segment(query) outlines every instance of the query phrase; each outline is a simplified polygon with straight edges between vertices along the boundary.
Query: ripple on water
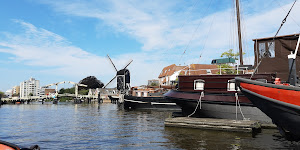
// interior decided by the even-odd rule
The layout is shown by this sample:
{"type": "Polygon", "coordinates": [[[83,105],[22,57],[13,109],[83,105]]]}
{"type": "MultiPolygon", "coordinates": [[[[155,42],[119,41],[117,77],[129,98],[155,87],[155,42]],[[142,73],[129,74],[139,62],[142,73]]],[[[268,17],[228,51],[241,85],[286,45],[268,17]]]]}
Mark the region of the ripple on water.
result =
{"type": "Polygon", "coordinates": [[[0,139],[27,147],[37,144],[43,149],[295,149],[299,148],[299,143],[287,141],[281,137],[277,130],[264,130],[253,138],[252,135],[240,133],[178,128],[164,127],[164,119],[171,116],[171,112],[155,111],[126,111],[118,109],[117,105],[108,103],[99,105],[95,104],[81,104],[61,103],[57,105],[50,104],[42,105],[37,103],[26,105],[3,105],[0,109],[0,139]]]}

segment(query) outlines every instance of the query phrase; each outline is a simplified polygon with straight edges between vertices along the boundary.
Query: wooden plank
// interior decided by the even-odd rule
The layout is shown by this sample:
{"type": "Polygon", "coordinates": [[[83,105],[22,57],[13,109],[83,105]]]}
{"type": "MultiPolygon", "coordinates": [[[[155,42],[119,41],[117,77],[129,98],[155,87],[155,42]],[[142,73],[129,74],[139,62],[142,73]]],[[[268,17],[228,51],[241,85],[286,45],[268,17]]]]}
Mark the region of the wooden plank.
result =
{"type": "Polygon", "coordinates": [[[234,120],[224,119],[204,118],[196,118],[182,117],[179,117],[175,118],[167,118],[165,121],[165,126],[168,127],[177,127],[194,128],[205,129],[218,130],[227,131],[246,132],[251,133],[253,132],[261,129],[261,125],[258,121],[254,121],[248,120],[250,121],[237,120],[239,121],[234,120]]]}

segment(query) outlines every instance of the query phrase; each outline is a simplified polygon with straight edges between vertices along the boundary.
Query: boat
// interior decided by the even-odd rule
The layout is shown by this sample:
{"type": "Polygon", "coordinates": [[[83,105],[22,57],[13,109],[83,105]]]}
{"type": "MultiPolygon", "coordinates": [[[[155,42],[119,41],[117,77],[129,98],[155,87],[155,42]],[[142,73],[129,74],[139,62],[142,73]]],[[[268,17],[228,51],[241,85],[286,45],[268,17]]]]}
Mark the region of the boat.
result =
{"type": "Polygon", "coordinates": [[[167,99],[163,96],[157,97],[142,97],[127,95],[125,95],[124,98],[124,108],[128,110],[139,109],[159,109],[176,110],[180,110],[180,107],[175,104],[177,103],[171,102],[173,101],[167,99]]]}
{"type": "Polygon", "coordinates": [[[108,97],[111,101],[111,103],[114,103],[118,101],[119,99],[119,97],[117,96],[112,95],[108,95],[108,97]]]}
{"type": "Polygon", "coordinates": [[[180,110],[180,107],[175,104],[177,103],[175,103],[170,100],[165,98],[163,95],[168,89],[162,88],[154,88],[148,87],[150,88],[145,87],[147,88],[131,88],[130,93],[129,95],[124,95],[124,108],[129,110],[138,109],[159,109],[176,110],[180,110]]]}
{"type": "MultiPolygon", "coordinates": [[[[249,118],[253,120],[257,120],[263,123],[271,123],[272,119],[264,113],[258,108],[234,85],[235,81],[235,77],[249,78],[256,80],[270,83],[275,81],[273,80],[278,77],[283,79],[283,81],[287,81],[289,74],[287,69],[289,65],[288,61],[285,61],[283,54],[288,54],[294,50],[299,34],[294,34],[282,36],[277,36],[278,33],[285,21],[289,13],[288,13],[274,37],[257,39],[253,39],[254,43],[254,52],[255,56],[254,65],[255,70],[252,73],[243,75],[209,75],[187,76],[178,76],[178,90],[173,90],[165,94],[167,98],[172,100],[178,104],[182,109],[183,115],[187,116],[220,118],[227,119],[245,119],[249,118]],[[264,61],[260,60],[264,59],[264,61]]],[[[236,0],[238,32],[240,35],[239,18],[239,2],[236,0]]],[[[243,64],[241,44],[239,44],[240,64],[243,64]]],[[[300,61],[299,59],[294,63],[300,65],[300,61]]],[[[296,78],[294,75],[293,81],[294,83],[296,78]]],[[[241,43],[240,37],[239,39],[239,43],[241,43]]],[[[299,69],[297,69],[298,75],[299,73],[299,69]]]]}
{"type": "MultiPolygon", "coordinates": [[[[250,78],[250,74],[244,74],[240,75],[205,75],[183,76],[178,76],[178,90],[171,90],[163,95],[168,99],[174,102],[181,107],[182,113],[183,116],[216,118],[229,119],[246,120],[250,118],[252,120],[257,120],[263,123],[271,123],[271,119],[267,116],[251,103],[251,101],[244,96],[241,92],[236,91],[235,86],[234,78],[237,76],[250,78]]],[[[255,79],[272,81],[275,75],[273,74],[256,74],[255,79]]]]}
{"type": "Polygon", "coordinates": [[[300,124],[300,87],[292,86],[281,84],[277,84],[267,83],[239,77],[236,77],[235,79],[238,86],[245,96],[256,106],[268,116],[272,119],[274,124],[280,129],[281,133],[289,139],[300,140],[300,128],[299,130],[300,124]]]}
{"type": "MultiPolygon", "coordinates": [[[[243,55],[241,37],[240,19],[239,8],[239,2],[240,1],[236,0],[236,9],[238,30],[239,54],[240,65],[235,67],[237,73],[242,72],[246,73],[236,74],[220,74],[223,72],[220,70],[219,74],[214,74],[182,75],[178,76],[178,90],[171,90],[163,96],[171,100],[181,107],[183,116],[194,117],[200,117],[219,118],[226,119],[249,120],[247,119],[257,120],[263,123],[271,123],[271,119],[267,116],[251,103],[251,101],[245,97],[242,93],[235,88],[235,83],[234,78],[238,76],[241,77],[250,77],[252,72],[245,72],[245,71],[249,69],[252,70],[251,66],[243,64],[243,55]]],[[[263,73],[257,74],[252,78],[260,80],[274,81],[276,74],[273,72],[269,73],[263,73]]],[[[214,59],[212,62],[212,64],[220,60],[214,59]]],[[[229,61],[231,61],[229,57],[229,61]]]]}
{"type": "Polygon", "coordinates": [[[300,35],[295,35],[298,39],[294,53],[288,55],[288,65],[287,69],[288,74],[288,78],[287,82],[281,82],[279,77],[276,79],[274,83],[261,82],[250,79],[243,78],[237,77],[235,79],[237,85],[246,97],[262,111],[272,119],[272,120],[277,126],[281,134],[289,140],[300,141],[300,128],[299,130],[300,122],[300,90],[298,76],[299,78],[299,68],[296,68],[297,64],[297,60],[296,57],[298,53],[300,40],[300,35]]]}
{"type": "Polygon", "coordinates": [[[29,148],[22,148],[14,144],[4,141],[0,140],[0,149],[3,150],[40,150],[40,147],[38,145],[34,145],[29,148]]]}

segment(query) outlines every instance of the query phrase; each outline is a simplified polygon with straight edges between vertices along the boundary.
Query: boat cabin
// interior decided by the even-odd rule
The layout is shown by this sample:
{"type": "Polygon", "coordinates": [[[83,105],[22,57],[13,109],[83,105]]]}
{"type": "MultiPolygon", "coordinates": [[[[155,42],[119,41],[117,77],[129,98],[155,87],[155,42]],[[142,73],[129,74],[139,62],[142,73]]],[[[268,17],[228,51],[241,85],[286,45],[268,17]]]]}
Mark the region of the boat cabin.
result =
{"type": "MultiPolygon", "coordinates": [[[[276,38],[272,37],[256,39],[253,39],[254,43],[254,52],[255,56],[254,67],[255,69],[261,60],[261,62],[256,73],[276,73],[277,78],[278,76],[283,81],[288,81],[289,71],[288,55],[295,50],[298,38],[299,38],[299,34],[293,34],[291,35],[277,36],[276,38]]],[[[296,70],[298,77],[300,74],[300,59],[299,54],[298,52],[296,59],[296,70]]]]}

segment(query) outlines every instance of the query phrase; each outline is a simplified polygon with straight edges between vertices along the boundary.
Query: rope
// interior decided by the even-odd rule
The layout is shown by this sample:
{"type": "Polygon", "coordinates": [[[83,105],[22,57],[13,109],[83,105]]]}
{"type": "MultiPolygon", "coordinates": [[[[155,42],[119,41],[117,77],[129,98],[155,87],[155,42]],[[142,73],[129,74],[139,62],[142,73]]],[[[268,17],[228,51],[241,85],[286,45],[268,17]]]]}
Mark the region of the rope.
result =
{"type": "MultiPolygon", "coordinates": [[[[193,33],[192,36],[189,41],[185,48],[183,53],[182,53],[180,57],[179,62],[181,61],[183,56],[186,52],[191,43],[194,38],[195,35],[198,30],[199,26],[200,28],[200,24],[201,24],[203,20],[201,19],[200,18],[196,28],[193,33]]],[[[208,11],[211,5],[213,0],[211,0],[208,7],[207,7],[205,12],[209,12],[208,11]]]]}
{"type": "MultiPolygon", "coordinates": [[[[292,6],[285,17],[282,21],[282,22],[274,37],[273,36],[273,41],[274,41],[277,35],[281,29],[281,28],[286,21],[286,20],[290,13],[297,0],[295,0],[292,6]]],[[[251,79],[256,72],[261,63],[261,62],[263,59],[267,54],[266,52],[270,50],[266,50],[263,55],[263,57],[261,57],[261,59],[257,66],[256,67],[250,78],[251,79]]],[[[270,47],[273,43],[274,42],[271,42],[268,47],[270,47]]]]}
{"type": "Polygon", "coordinates": [[[201,102],[202,97],[204,97],[204,92],[202,91],[199,98],[198,102],[194,111],[194,112],[187,116],[189,117],[195,114],[196,111],[199,105],[201,106],[198,108],[202,109],[201,102]]]}
{"type": "Polygon", "coordinates": [[[241,109],[241,107],[239,101],[238,95],[239,94],[235,93],[236,101],[236,120],[238,120],[237,115],[238,115],[237,108],[239,107],[240,112],[243,118],[243,120],[249,120],[249,118],[245,118],[245,117],[241,109]]]}

